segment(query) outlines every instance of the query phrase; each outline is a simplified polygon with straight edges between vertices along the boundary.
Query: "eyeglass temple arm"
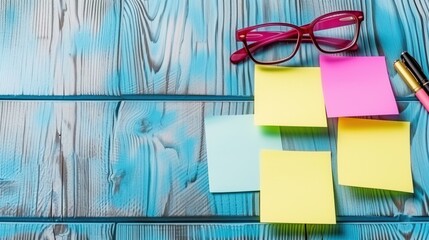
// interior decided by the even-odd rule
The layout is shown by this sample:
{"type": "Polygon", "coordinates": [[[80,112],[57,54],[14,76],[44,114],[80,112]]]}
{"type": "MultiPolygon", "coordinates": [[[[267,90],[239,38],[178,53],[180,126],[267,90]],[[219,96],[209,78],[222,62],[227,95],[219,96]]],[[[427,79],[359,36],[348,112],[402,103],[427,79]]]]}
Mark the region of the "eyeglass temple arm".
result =
{"type": "MultiPolygon", "coordinates": [[[[256,37],[251,37],[249,41],[257,41],[248,45],[249,52],[253,52],[260,48],[272,43],[276,42],[285,41],[296,41],[296,38],[290,38],[298,35],[294,32],[289,31],[284,33],[264,32],[258,32],[256,37]]],[[[336,47],[342,48],[350,44],[350,40],[342,39],[338,38],[320,37],[316,37],[317,41],[322,44],[333,46],[338,46],[336,47]]],[[[240,62],[247,58],[248,56],[247,52],[245,48],[241,48],[233,53],[230,58],[230,61],[235,64],[240,62]]],[[[308,42],[312,42],[310,36],[304,35],[301,41],[308,42]]],[[[358,50],[358,45],[356,44],[348,50],[358,50]]]]}

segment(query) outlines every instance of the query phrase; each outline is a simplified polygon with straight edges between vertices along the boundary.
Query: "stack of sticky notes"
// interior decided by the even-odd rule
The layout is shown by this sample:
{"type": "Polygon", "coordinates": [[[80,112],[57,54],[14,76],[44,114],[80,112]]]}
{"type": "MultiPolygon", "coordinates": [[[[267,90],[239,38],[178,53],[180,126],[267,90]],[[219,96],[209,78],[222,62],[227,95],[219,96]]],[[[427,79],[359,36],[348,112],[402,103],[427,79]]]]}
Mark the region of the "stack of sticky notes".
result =
{"type": "Polygon", "coordinates": [[[223,192],[260,191],[260,218],[261,222],[331,224],[336,222],[331,157],[331,152],[321,151],[282,151],[279,126],[297,127],[328,127],[326,118],[338,118],[337,141],[337,162],[338,184],[346,186],[372,188],[408,192],[413,192],[410,157],[410,122],[379,120],[361,118],[366,116],[397,115],[398,110],[388,76],[384,57],[354,57],[320,56],[320,67],[299,67],[255,66],[255,104],[254,115],[208,117],[205,122],[210,192],[223,192]]]}

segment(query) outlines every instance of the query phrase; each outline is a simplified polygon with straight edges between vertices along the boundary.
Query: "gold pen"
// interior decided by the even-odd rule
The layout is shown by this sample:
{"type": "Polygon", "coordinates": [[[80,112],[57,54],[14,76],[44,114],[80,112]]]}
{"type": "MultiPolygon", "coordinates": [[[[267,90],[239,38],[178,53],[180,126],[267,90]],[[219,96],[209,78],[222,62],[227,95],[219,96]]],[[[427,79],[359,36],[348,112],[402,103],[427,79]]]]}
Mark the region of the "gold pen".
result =
{"type": "Polygon", "coordinates": [[[419,84],[416,79],[410,71],[401,61],[397,60],[394,63],[394,67],[403,80],[408,86],[415,94],[415,95],[419,100],[427,111],[429,112],[429,97],[419,84]]]}

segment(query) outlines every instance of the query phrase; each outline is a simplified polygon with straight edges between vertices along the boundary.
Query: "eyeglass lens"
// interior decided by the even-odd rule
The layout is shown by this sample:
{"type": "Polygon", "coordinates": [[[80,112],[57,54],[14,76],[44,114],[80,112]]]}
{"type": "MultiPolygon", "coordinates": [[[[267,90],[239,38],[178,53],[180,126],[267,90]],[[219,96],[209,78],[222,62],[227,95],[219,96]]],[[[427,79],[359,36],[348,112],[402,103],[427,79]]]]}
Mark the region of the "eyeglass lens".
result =
{"type": "Polygon", "coordinates": [[[246,34],[246,40],[248,49],[251,53],[254,59],[259,62],[266,62],[279,61],[289,57],[292,55],[297,47],[299,34],[298,30],[294,28],[287,26],[279,25],[277,26],[271,26],[261,27],[253,30],[246,34]]]}
{"type": "Polygon", "coordinates": [[[313,27],[313,33],[317,44],[323,51],[330,52],[337,52],[351,47],[356,42],[354,42],[357,36],[358,23],[358,19],[354,15],[348,14],[340,14],[336,15],[330,16],[321,19],[316,22],[313,27]]]}

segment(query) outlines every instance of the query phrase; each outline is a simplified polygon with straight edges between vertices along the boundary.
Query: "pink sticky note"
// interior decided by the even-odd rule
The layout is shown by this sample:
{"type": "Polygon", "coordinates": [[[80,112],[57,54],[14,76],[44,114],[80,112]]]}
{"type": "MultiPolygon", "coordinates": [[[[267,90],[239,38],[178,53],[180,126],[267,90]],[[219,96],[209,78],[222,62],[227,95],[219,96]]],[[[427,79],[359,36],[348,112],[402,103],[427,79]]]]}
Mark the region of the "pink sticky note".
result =
{"type": "Polygon", "coordinates": [[[323,89],[327,114],[328,117],[366,116],[379,115],[391,115],[398,114],[398,109],[388,75],[384,57],[348,57],[320,55],[320,63],[323,89]]]}

